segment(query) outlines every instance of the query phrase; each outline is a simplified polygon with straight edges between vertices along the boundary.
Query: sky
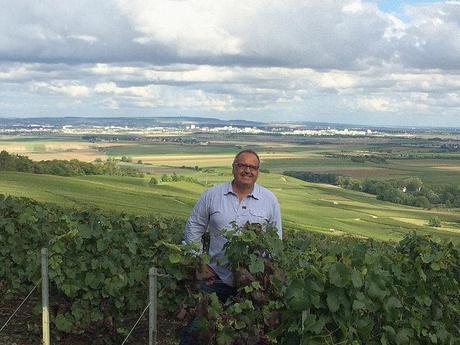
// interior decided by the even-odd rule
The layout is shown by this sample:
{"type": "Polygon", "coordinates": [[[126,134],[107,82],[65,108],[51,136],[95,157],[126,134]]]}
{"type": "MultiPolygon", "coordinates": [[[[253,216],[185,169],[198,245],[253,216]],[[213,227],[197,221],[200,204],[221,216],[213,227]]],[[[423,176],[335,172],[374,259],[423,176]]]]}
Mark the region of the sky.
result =
{"type": "Polygon", "coordinates": [[[460,127],[460,1],[328,0],[154,0],[81,0],[77,1],[59,0],[0,0],[0,117],[81,116],[123,116],[130,117],[153,116],[195,116],[253,120],[269,122],[312,121],[378,125],[441,126],[460,127]]]}

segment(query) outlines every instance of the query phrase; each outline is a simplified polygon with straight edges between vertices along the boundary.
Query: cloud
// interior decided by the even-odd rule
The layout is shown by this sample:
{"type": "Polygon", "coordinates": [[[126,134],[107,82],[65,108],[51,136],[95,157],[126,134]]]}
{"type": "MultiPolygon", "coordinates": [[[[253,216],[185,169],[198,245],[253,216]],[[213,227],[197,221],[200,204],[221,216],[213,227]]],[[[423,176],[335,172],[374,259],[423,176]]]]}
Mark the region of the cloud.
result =
{"type": "Polygon", "coordinates": [[[366,111],[381,113],[396,112],[401,112],[408,111],[412,113],[416,112],[418,113],[426,111],[428,109],[428,105],[426,104],[427,96],[426,94],[412,94],[402,98],[397,95],[378,97],[379,96],[369,97],[357,97],[354,105],[350,104],[351,107],[355,106],[359,109],[366,111]]]}
{"type": "Polygon", "coordinates": [[[102,108],[107,109],[114,110],[119,109],[119,102],[112,98],[106,98],[101,101],[101,104],[102,108]]]}
{"type": "Polygon", "coordinates": [[[38,2],[20,0],[3,5],[0,14],[0,60],[7,61],[57,63],[111,63],[142,62],[159,65],[184,64],[232,66],[295,67],[318,69],[363,70],[373,66],[392,64],[413,68],[457,69],[460,65],[460,1],[451,1],[406,7],[404,20],[391,13],[382,12],[374,3],[357,0],[335,0],[313,1],[294,0],[278,1],[255,0],[251,1],[173,0],[122,0],[99,2],[84,0],[78,2],[45,0],[38,2]]]}
{"type": "Polygon", "coordinates": [[[153,53],[132,42],[136,34],[130,25],[128,18],[121,14],[115,3],[108,1],[93,1],[85,0],[74,2],[66,0],[57,2],[50,0],[35,2],[20,0],[13,3],[2,0],[0,16],[0,60],[7,61],[34,62],[43,62],[52,63],[61,62],[68,63],[129,61],[140,59],[141,54],[153,53]]]}
{"type": "Polygon", "coordinates": [[[388,111],[392,111],[396,110],[392,105],[391,101],[387,99],[379,97],[373,97],[371,98],[362,98],[357,100],[357,103],[358,107],[364,110],[376,111],[379,112],[383,111],[387,112],[388,111]]]}
{"type": "Polygon", "coordinates": [[[92,44],[96,43],[99,39],[97,37],[88,35],[71,35],[67,37],[69,38],[82,41],[87,43],[92,44]]]}
{"type": "Polygon", "coordinates": [[[39,82],[37,83],[33,83],[31,89],[35,92],[47,92],[56,93],[72,97],[80,98],[89,96],[91,90],[86,86],[73,83],[69,84],[61,83],[57,83],[51,84],[49,83],[39,82]]]}
{"type": "Polygon", "coordinates": [[[409,111],[424,116],[435,114],[458,120],[460,85],[460,1],[450,1],[403,6],[403,13],[381,11],[374,2],[355,0],[331,0],[315,1],[293,0],[214,1],[208,0],[118,0],[99,2],[84,0],[78,2],[45,0],[38,2],[0,0],[0,98],[8,100],[0,113],[36,110],[32,104],[12,105],[15,100],[34,100],[44,112],[59,103],[61,107],[89,113],[118,114],[188,113],[203,114],[218,112],[224,117],[250,115],[254,118],[290,119],[320,115],[336,119],[342,114],[354,114],[366,121],[368,113],[385,114],[394,119],[409,111]]]}
{"type": "Polygon", "coordinates": [[[20,68],[0,66],[0,78],[8,78],[9,84],[19,88],[25,84],[29,85],[30,92],[54,95],[61,94],[75,99],[86,98],[106,109],[165,108],[214,110],[221,112],[243,112],[248,110],[264,112],[268,109],[282,112],[286,109],[306,109],[311,103],[316,105],[308,111],[321,111],[316,100],[327,98],[329,105],[337,103],[336,113],[348,110],[393,113],[408,111],[424,112],[437,111],[443,107],[454,109],[460,88],[460,80],[457,75],[444,74],[439,71],[428,71],[400,69],[389,73],[386,68],[376,68],[364,71],[319,71],[307,68],[267,67],[236,67],[181,65],[163,66],[151,65],[89,64],[82,66],[57,66],[55,71],[47,65],[37,64],[24,65],[20,68]],[[34,77],[27,81],[23,74],[29,74],[34,77]],[[80,71],[80,78],[75,80],[80,71]],[[66,79],[69,74],[73,78],[66,79]]]}
{"type": "Polygon", "coordinates": [[[172,46],[178,56],[185,57],[217,55],[235,55],[240,53],[239,38],[231,34],[226,28],[228,15],[233,12],[231,2],[199,1],[195,0],[189,1],[141,1],[137,0],[127,1],[119,0],[118,5],[131,21],[133,27],[140,35],[133,40],[143,45],[159,45],[172,46]]]}
{"type": "Polygon", "coordinates": [[[395,49],[399,54],[401,63],[406,66],[424,69],[460,69],[460,1],[447,1],[442,3],[435,3],[427,5],[409,6],[406,7],[406,13],[410,18],[405,33],[397,43],[395,49]]]}

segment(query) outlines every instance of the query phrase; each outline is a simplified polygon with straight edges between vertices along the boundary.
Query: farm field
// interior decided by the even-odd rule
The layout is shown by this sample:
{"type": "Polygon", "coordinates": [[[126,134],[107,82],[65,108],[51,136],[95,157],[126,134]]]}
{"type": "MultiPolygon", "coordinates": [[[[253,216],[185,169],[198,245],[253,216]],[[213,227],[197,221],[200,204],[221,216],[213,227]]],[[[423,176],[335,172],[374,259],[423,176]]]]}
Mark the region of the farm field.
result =
{"type": "Polygon", "coordinates": [[[127,156],[134,162],[142,161],[143,165],[135,166],[143,171],[157,173],[183,167],[213,168],[230,166],[234,154],[244,147],[252,148],[259,152],[262,159],[262,167],[278,174],[288,170],[299,170],[323,173],[335,173],[356,178],[393,179],[417,176],[427,183],[458,183],[460,168],[460,152],[441,152],[426,147],[428,141],[408,139],[358,138],[291,138],[272,136],[248,136],[233,138],[201,138],[200,144],[151,141],[144,139],[136,141],[123,140],[90,142],[77,137],[58,136],[54,137],[4,137],[0,138],[0,150],[25,155],[34,160],[65,159],[78,159],[84,161],[93,161],[97,159],[120,159],[127,156]],[[382,162],[369,161],[359,162],[351,161],[350,156],[370,155],[383,158],[382,162]]]}
{"type": "MultiPolygon", "coordinates": [[[[206,140],[206,144],[123,140],[89,142],[77,137],[0,138],[0,149],[27,156],[35,160],[54,159],[75,159],[89,161],[110,159],[118,164],[146,172],[144,177],[98,175],[74,176],[69,177],[8,171],[0,171],[0,194],[26,197],[74,209],[101,208],[112,217],[125,221],[145,215],[164,216],[175,218],[161,221],[172,225],[154,225],[154,229],[166,228],[165,232],[180,238],[186,220],[200,193],[213,184],[231,180],[231,164],[235,153],[244,148],[253,148],[259,152],[262,160],[259,183],[273,191],[280,202],[284,229],[301,231],[285,231],[286,243],[301,240],[305,235],[321,242],[312,242],[313,248],[325,246],[332,251],[342,249],[343,243],[365,243],[379,251],[390,242],[397,242],[413,232],[430,235],[434,238],[460,243],[460,210],[446,207],[427,209],[406,206],[377,200],[376,196],[325,184],[311,183],[281,174],[288,170],[341,174],[359,179],[367,178],[387,180],[418,176],[427,184],[459,184],[460,158],[457,152],[433,152],[426,148],[379,139],[372,143],[365,138],[345,140],[338,138],[303,142],[299,139],[273,138],[247,136],[245,141],[233,138],[206,140]],[[161,182],[161,175],[174,173],[181,177],[189,177],[194,181],[161,182]],[[436,216],[442,225],[436,228],[427,224],[436,216]],[[371,242],[357,241],[366,238],[389,242],[371,242]],[[149,185],[152,177],[161,183],[149,185]],[[359,162],[355,157],[366,157],[359,162]],[[317,234],[331,235],[326,237],[317,234]]],[[[161,321],[161,327],[169,331],[161,333],[162,345],[177,343],[178,330],[184,326],[172,317],[161,321]]],[[[7,332],[7,338],[0,338],[1,344],[22,339],[22,335],[16,336],[20,325],[28,320],[37,325],[41,321],[25,312],[19,316],[19,323],[7,332]]],[[[147,331],[145,327],[137,330],[133,344],[145,343],[147,331]]],[[[86,344],[89,340],[77,340],[78,337],[70,337],[66,344],[86,344]]],[[[5,309],[9,315],[17,304],[18,294],[5,309]]],[[[89,246],[94,246],[94,241],[88,240],[89,246]]],[[[414,270],[410,262],[408,273],[414,270]]],[[[5,288],[0,281],[0,291],[5,288]]]]}
{"type": "Polygon", "coordinates": [[[97,176],[65,177],[9,172],[0,172],[0,193],[30,197],[37,200],[71,206],[89,205],[117,211],[123,211],[135,214],[158,214],[186,219],[198,196],[206,188],[198,184],[183,182],[171,182],[149,187],[150,177],[174,173],[194,178],[204,184],[210,184],[231,180],[230,167],[234,154],[243,148],[253,148],[260,153],[263,171],[259,182],[274,191],[282,206],[284,227],[341,235],[346,234],[388,240],[398,240],[413,229],[425,233],[436,233],[441,237],[454,239],[460,236],[460,212],[445,209],[427,210],[377,201],[373,196],[325,185],[309,183],[281,175],[284,170],[296,170],[340,174],[360,179],[368,177],[384,180],[418,176],[426,183],[459,183],[460,152],[430,152],[431,142],[426,140],[374,138],[317,138],[266,136],[247,136],[209,137],[188,138],[195,143],[169,141],[165,142],[146,140],[115,140],[87,141],[78,136],[32,137],[0,137],[0,149],[27,156],[35,160],[50,159],[76,159],[90,161],[109,158],[118,160],[128,156],[129,162],[119,163],[149,173],[144,179],[131,177],[97,176]],[[428,220],[436,214],[444,221],[441,229],[427,226],[428,220]],[[366,155],[383,158],[379,160],[356,162],[349,157],[366,155]],[[401,159],[410,155],[411,159],[401,159]]]}
{"type": "MultiPolygon", "coordinates": [[[[83,140],[79,137],[60,137],[62,136],[50,137],[46,136],[42,137],[14,137],[0,136],[0,151],[4,150],[9,152],[27,156],[31,159],[36,160],[40,160],[63,159],[67,160],[75,158],[84,161],[93,161],[98,158],[106,159],[106,155],[100,152],[98,144],[96,144],[83,140]]],[[[104,146],[110,146],[112,143],[105,143],[104,146]]]]}
{"type": "MultiPolygon", "coordinates": [[[[456,241],[460,241],[460,211],[426,210],[379,201],[373,196],[328,185],[308,183],[294,178],[270,173],[261,175],[259,182],[273,191],[281,203],[284,228],[313,231],[335,235],[348,235],[386,240],[398,240],[408,233],[415,230],[421,233],[430,234],[456,241]],[[442,219],[444,225],[439,228],[428,227],[428,220],[436,215],[442,219]]],[[[185,220],[199,195],[205,188],[201,185],[182,181],[165,183],[149,187],[150,175],[145,178],[102,176],[65,177],[12,172],[0,172],[0,193],[29,197],[41,201],[74,207],[89,206],[135,214],[151,214],[177,217],[185,220]]],[[[189,174],[201,182],[207,180],[211,184],[230,180],[230,169],[219,168],[211,172],[194,172],[189,174]]]]}

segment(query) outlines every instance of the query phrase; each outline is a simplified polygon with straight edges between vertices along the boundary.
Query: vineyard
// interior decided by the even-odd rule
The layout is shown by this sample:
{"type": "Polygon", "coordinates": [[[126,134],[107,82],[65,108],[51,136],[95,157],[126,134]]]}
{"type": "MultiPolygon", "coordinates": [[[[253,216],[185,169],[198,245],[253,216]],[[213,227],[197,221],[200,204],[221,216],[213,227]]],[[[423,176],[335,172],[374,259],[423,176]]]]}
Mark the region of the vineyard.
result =
{"type": "Polygon", "coordinates": [[[49,247],[50,294],[52,337],[64,340],[67,334],[84,334],[92,339],[94,344],[120,344],[132,322],[145,307],[148,293],[148,269],[155,265],[163,275],[159,280],[159,314],[163,320],[176,320],[177,332],[193,318],[197,318],[201,331],[199,337],[203,344],[235,345],[240,344],[381,344],[460,344],[460,249],[451,243],[441,243],[414,233],[395,244],[344,237],[329,237],[302,232],[288,231],[283,241],[278,239],[275,231],[262,232],[257,224],[229,231],[226,253],[236,275],[238,294],[223,305],[215,295],[204,295],[197,290],[194,282],[195,272],[206,260],[206,256],[196,256],[196,248],[181,244],[183,221],[177,218],[141,217],[92,209],[68,209],[36,202],[30,199],[0,196],[0,289],[7,301],[14,301],[25,294],[40,278],[40,248],[49,247]]]}

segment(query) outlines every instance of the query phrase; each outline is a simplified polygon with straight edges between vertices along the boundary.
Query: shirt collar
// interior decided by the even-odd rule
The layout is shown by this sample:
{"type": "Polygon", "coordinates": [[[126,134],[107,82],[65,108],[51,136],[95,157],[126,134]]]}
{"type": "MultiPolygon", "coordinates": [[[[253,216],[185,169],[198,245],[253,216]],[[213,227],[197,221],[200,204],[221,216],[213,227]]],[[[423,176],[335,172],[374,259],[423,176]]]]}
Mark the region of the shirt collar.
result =
{"type": "MultiPolygon", "coordinates": [[[[248,196],[250,196],[258,200],[260,199],[260,186],[257,184],[255,184],[251,193],[248,194],[248,196]]],[[[228,182],[226,187],[225,190],[224,195],[232,194],[235,195],[235,194],[232,187],[232,181],[228,182]]]]}

